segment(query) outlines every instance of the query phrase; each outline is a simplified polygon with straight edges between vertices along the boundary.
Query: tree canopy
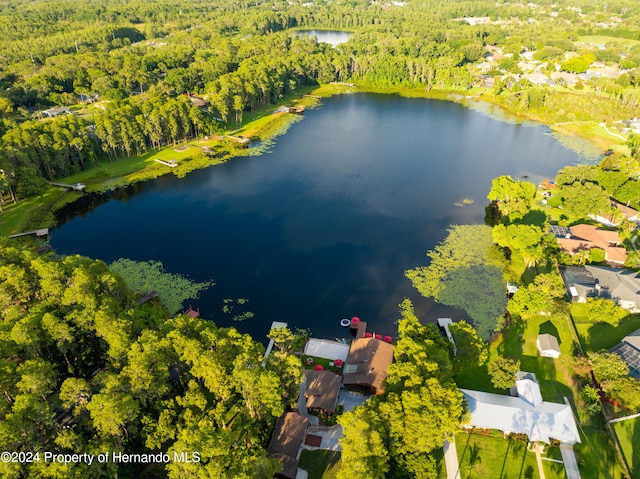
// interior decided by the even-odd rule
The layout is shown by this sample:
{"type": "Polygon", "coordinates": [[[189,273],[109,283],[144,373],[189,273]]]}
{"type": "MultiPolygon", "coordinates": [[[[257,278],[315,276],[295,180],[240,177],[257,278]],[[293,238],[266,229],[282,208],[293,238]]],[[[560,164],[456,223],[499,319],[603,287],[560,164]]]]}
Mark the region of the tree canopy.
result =
{"type": "MultiPolygon", "coordinates": [[[[102,262],[74,255],[56,261],[10,246],[0,239],[0,355],[2,359],[0,386],[4,400],[0,402],[0,445],[3,450],[63,453],[68,451],[94,453],[107,451],[131,453],[172,452],[200,452],[200,462],[171,461],[166,467],[167,477],[270,478],[281,466],[279,462],[268,458],[265,450],[271,427],[284,410],[283,395],[300,377],[300,360],[285,351],[270,358],[265,368],[260,367],[265,348],[233,328],[219,328],[209,321],[181,316],[167,320],[163,309],[148,303],[137,305],[125,283],[102,262]]],[[[0,463],[0,475],[4,478],[32,477],[43,475],[57,478],[111,476],[131,477],[140,473],[145,464],[111,462],[99,464],[0,463]]]]}
{"type": "Polygon", "coordinates": [[[462,395],[452,380],[452,365],[449,355],[449,345],[440,335],[435,326],[420,324],[409,301],[405,300],[401,305],[402,318],[398,321],[399,339],[394,349],[394,363],[390,366],[384,395],[373,398],[353,411],[340,416],[339,422],[344,428],[341,443],[343,449],[342,464],[338,477],[342,479],[357,477],[432,477],[436,472],[433,452],[442,446],[446,434],[455,431],[464,412],[464,403],[462,395]]]}
{"type": "Polygon", "coordinates": [[[492,185],[489,193],[487,197],[490,201],[495,201],[502,215],[512,220],[521,219],[528,211],[535,197],[535,186],[531,183],[513,179],[509,176],[501,176],[492,180],[492,185]]]}

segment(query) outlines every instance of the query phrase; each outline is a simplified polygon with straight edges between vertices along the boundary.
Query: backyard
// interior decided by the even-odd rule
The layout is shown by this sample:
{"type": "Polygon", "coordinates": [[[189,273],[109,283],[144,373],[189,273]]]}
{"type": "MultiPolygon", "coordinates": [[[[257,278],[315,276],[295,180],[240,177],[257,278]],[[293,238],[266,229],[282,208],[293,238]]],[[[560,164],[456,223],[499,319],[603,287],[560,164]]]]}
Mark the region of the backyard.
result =
{"type": "MultiPolygon", "coordinates": [[[[563,403],[565,395],[572,402],[579,415],[579,429],[582,443],[575,445],[576,456],[583,478],[620,477],[622,470],[617,461],[615,448],[612,440],[605,431],[600,417],[591,418],[586,412],[580,392],[580,385],[574,374],[573,359],[575,346],[568,319],[563,313],[549,316],[535,315],[523,320],[516,320],[506,331],[495,338],[490,345],[490,360],[500,355],[520,359],[521,370],[535,373],[540,384],[543,400],[563,403]],[[562,355],[557,359],[545,358],[538,355],[536,343],[537,334],[551,334],[557,338],[562,355]]],[[[516,442],[503,439],[500,433],[494,432],[498,437],[473,436],[468,445],[462,442],[466,436],[460,434],[456,440],[463,473],[466,468],[481,477],[538,477],[534,455],[531,464],[516,442]],[[506,470],[513,472],[513,476],[507,475],[506,470]],[[482,459],[475,459],[476,454],[482,459]]],[[[604,324],[590,325],[586,328],[578,329],[584,349],[591,350],[614,346],[623,337],[640,326],[639,317],[624,319],[618,327],[604,324]]],[[[459,387],[497,393],[508,392],[494,388],[486,365],[459,372],[455,378],[459,387]]],[[[546,478],[564,477],[564,465],[544,460],[546,478]]],[[[547,457],[557,460],[561,458],[559,448],[548,448],[547,457]]]]}
{"type": "Polygon", "coordinates": [[[640,446],[640,417],[622,421],[612,424],[613,428],[618,438],[626,460],[630,470],[632,479],[640,479],[640,446]]]}
{"type": "Polygon", "coordinates": [[[308,479],[334,479],[337,473],[340,469],[340,463],[341,453],[336,451],[324,450],[303,450],[300,457],[299,467],[308,472],[308,479]]]}
{"type": "MultiPolygon", "coordinates": [[[[462,432],[456,435],[456,443],[460,464],[461,479],[482,478],[509,479],[537,479],[539,475],[535,454],[527,450],[527,441],[511,438],[504,438],[502,434],[493,430],[490,435],[462,432]]],[[[543,464],[545,477],[549,479],[564,479],[565,475],[563,465],[544,459],[543,464]]]]}

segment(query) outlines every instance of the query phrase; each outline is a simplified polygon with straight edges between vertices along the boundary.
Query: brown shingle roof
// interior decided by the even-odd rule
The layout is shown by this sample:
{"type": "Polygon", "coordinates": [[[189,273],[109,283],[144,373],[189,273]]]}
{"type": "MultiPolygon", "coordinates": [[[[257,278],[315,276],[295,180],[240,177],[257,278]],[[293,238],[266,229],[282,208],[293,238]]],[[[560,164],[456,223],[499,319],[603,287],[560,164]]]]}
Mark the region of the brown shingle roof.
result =
{"type": "Polygon", "coordinates": [[[309,420],[303,417],[298,412],[288,412],[281,416],[277,421],[268,450],[269,456],[282,460],[285,469],[279,474],[283,477],[295,478],[297,472],[298,462],[296,458],[297,454],[306,434],[309,420]]]}
{"type": "Polygon", "coordinates": [[[381,392],[383,389],[383,382],[388,375],[387,369],[391,364],[393,360],[393,345],[374,338],[359,338],[352,342],[347,362],[343,371],[343,383],[346,385],[363,385],[373,387],[375,392],[381,392]]]}
{"type": "Polygon", "coordinates": [[[306,380],[306,388],[305,397],[307,398],[306,407],[321,409],[333,412],[335,409],[340,388],[343,379],[338,375],[330,371],[324,370],[319,371],[311,370],[305,370],[306,380]]]}

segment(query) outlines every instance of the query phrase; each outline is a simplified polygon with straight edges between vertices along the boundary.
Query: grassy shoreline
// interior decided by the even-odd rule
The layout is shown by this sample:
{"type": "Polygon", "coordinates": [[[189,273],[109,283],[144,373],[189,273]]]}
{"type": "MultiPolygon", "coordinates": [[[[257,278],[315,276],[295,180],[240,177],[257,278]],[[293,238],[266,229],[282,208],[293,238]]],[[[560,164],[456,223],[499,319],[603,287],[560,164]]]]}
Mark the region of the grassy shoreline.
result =
{"type": "MultiPolygon", "coordinates": [[[[146,152],[141,155],[122,159],[116,162],[103,162],[85,171],[57,180],[61,182],[73,184],[79,182],[86,184],[88,192],[100,193],[170,174],[182,177],[195,170],[223,163],[238,156],[262,154],[272,144],[275,138],[285,133],[292,124],[301,119],[298,115],[273,112],[281,105],[297,105],[313,108],[320,104],[321,99],[341,94],[360,93],[394,94],[408,98],[422,98],[456,102],[470,108],[479,102],[494,105],[512,121],[531,121],[549,126],[554,131],[586,139],[600,149],[612,148],[625,151],[619,139],[614,139],[604,128],[594,129],[595,122],[586,129],[583,122],[556,124],[550,118],[531,113],[526,115],[515,111],[500,103],[496,97],[485,89],[475,89],[470,92],[463,92],[452,90],[427,90],[423,88],[387,88],[341,83],[333,83],[314,87],[307,87],[293,95],[281,99],[277,104],[258,111],[245,113],[243,125],[238,128],[225,132],[225,136],[243,137],[257,139],[262,143],[259,147],[248,150],[240,147],[238,143],[226,138],[214,135],[146,152]],[[179,166],[172,169],[155,161],[157,159],[165,161],[175,160],[179,166]],[[213,153],[210,157],[204,154],[203,148],[209,148],[213,153]]],[[[0,214],[0,235],[8,235],[35,228],[51,227],[55,225],[55,211],[79,198],[81,194],[65,192],[52,186],[39,196],[19,201],[16,205],[7,204],[4,213],[0,214]]]]}

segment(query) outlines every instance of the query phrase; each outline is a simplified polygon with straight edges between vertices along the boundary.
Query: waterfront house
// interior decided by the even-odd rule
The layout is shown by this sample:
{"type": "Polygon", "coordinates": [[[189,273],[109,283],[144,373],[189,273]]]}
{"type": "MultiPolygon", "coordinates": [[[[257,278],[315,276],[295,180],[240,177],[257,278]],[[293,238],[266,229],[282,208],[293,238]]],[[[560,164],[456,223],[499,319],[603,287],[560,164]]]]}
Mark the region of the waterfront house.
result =
{"type": "Polygon", "coordinates": [[[583,250],[589,250],[593,248],[599,248],[605,251],[605,260],[609,263],[619,265],[623,265],[627,258],[627,253],[625,248],[617,246],[622,242],[619,234],[615,231],[601,229],[593,225],[581,224],[569,228],[570,234],[570,238],[557,238],[560,249],[568,254],[573,255],[583,250]]]}
{"type": "Polygon", "coordinates": [[[502,431],[506,434],[525,434],[531,442],[541,442],[550,443],[552,439],[571,445],[581,441],[570,405],[543,401],[537,379],[533,373],[519,372],[512,392],[515,396],[509,396],[464,389],[460,389],[467,402],[471,415],[471,419],[467,426],[488,429],[494,429],[502,431]]]}
{"type": "Polygon", "coordinates": [[[335,411],[342,382],[342,377],[334,372],[326,370],[303,370],[306,377],[306,389],[304,394],[306,399],[306,406],[309,411],[314,412],[319,412],[332,415],[335,411]]]}
{"type": "Polygon", "coordinates": [[[382,394],[384,391],[383,383],[388,375],[387,369],[393,363],[393,345],[380,339],[373,337],[368,338],[357,338],[352,342],[348,358],[343,370],[343,384],[349,389],[358,390],[370,394],[382,394]]]}

